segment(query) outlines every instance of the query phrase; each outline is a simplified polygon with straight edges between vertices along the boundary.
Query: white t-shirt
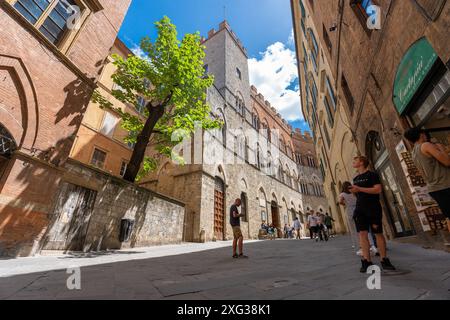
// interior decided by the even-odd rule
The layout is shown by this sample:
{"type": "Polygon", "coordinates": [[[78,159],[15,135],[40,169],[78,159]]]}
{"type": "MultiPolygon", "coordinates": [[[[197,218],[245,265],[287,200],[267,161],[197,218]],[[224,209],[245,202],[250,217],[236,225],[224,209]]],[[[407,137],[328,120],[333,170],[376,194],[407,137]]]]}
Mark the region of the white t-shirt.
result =
{"type": "Polygon", "coordinates": [[[351,193],[349,194],[344,192],[340,194],[340,197],[344,199],[346,206],[345,205],[346,212],[349,217],[353,217],[353,214],[356,206],[356,202],[357,198],[351,193]]]}
{"type": "Polygon", "coordinates": [[[317,217],[315,216],[310,215],[308,218],[308,222],[310,227],[314,227],[317,226],[317,217]]]}
{"type": "Polygon", "coordinates": [[[294,220],[294,224],[293,225],[295,230],[297,230],[301,229],[301,225],[299,220],[294,220]]]}

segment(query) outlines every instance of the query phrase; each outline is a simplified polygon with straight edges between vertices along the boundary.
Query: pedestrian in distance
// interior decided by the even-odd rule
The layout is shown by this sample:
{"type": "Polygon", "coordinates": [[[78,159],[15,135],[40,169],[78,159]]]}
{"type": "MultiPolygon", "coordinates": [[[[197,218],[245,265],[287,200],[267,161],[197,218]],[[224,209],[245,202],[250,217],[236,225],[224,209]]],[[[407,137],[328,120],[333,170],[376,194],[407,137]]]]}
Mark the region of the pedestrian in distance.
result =
{"type": "Polygon", "coordinates": [[[333,229],[333,222],[335,221],[327,212],[324,218],[324,222],[327,230],[327,235],[329,239],[332,235],[333,229]]]}
{"type": "Polygon", "coordinates": [[[243,237],[242,232],[240,226],[240,218],[245,216],[245,214],[240,214],[237,208],[241,206],[241,199],[238,198],[230,208],[230,222],[233,232],[233,244],[232,248],[233,252],[233,258],[249,258],[243,254],[243,237]],[[239,253],[238,255],[236,250],[238,246],[239,253]]]}
{"type": "Polygon", "coordinates": [[[316,239],[316,241],[318,241],[317,236],[317,218],[316,213],[312,210],[311,209],[310,214],[308,217],[308,224],[310,231],[311,239],[316,239]]]}
{"type": "Polygon", "coordinates": [[[296,240],[297,239],[301,239],[301,224],[297,216],[294,220],[293,226],[295,233],[296,240]]]}

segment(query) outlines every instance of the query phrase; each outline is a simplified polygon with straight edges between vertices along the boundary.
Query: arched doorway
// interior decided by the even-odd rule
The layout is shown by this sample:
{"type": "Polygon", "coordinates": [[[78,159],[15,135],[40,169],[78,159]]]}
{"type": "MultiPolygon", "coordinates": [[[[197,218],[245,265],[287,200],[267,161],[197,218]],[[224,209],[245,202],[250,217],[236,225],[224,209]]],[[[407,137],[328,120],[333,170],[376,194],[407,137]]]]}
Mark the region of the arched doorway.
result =
{"type": "Polygon", "coordinates": [[[0,125],[0,178],[2,177],[5,170],[7,166],[8,161],[10,158],[12,154],[17,148],[16,142],[14,140],[12,136],[6,128],[1,124],[0,125]]]}
{"type": "Polygon", "coordinates": [[[219,177],[215,178],[214,202],[214,237],[218,240],[225,240],[225,230],[224,226],[225,222],[225,216],[224,195],[225,189],[223,180],[219,177]]]}
{"type": "Polygon", "coordinates": [[[384,201],[385,207],[387,210],[387,216],[396,237],[401,237],[413,235],[415,232],[405,204],[404,197],[395,175],[395,171],[389,159],[389,155],[383,141],[378,132],[372,131],[368,133],[366,141],[366,150],[369,157],[370,157],[376,171],[379,174],[383,188],[383,193],[382,198],[384,201]]]}
{"type": "Polygon", "coordinates": [[[271,210],[272,222],[273,226],[277,228],[278,233],[278,237],[282,236],[281,235],[281,228],[279,212],[279,207],[276,201],[273,200],[271,203],[271,210]]]}

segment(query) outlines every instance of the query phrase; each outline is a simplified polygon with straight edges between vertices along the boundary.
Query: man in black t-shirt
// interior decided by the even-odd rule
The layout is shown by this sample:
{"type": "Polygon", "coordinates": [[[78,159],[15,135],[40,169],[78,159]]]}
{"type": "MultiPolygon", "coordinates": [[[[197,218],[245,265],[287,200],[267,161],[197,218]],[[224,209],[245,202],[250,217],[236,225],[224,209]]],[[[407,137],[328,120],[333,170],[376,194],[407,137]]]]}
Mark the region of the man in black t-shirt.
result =
{"type": "Polygon", "coordinates": [[[368,235],[370,229],[375,234],[381,259],[381,264],[384,270],[396,270],[386,255],[386,241],[383,234],[382,219],[382,208],[380,202],[380,195],[382,192],[382,186],[378,174],[368,169],[369,163],[368,159],[363,156],[354,157],[353,164],[353,168],[357,169],[359,174],[354,178],[350,191],[356,195],[357,199],[353,217],[360,239],[360,245],[363,253],[362,266],[360,270],[364,274],[368,267],[372,265],[370,253],[370,245],[368,235]]]}
{"type": "Polygon", "coordinates": [[[246,258],[248,257],[243,254],[243,236],[240,227],[240,217],[242,217],[245,215],[239,213],[238,208],[241,204],[241,199],[238,198],[230,208],[230,223],[232,227],[234,239],[233,240],[233,258],[246,258]],[[239,248],[239,256],[236,252],[236,249],[237,245],[239,248]]]}

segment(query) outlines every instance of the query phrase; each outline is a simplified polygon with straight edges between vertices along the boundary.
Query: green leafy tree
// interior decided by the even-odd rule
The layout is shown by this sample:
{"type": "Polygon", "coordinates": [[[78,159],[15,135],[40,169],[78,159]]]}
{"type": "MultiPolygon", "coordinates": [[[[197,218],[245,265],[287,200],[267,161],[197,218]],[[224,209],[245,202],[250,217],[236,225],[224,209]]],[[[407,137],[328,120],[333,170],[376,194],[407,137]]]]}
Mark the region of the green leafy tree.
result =
{"type": "Polygon", "coordinates": [[[128,136],[124,141],[135,144],[132,155],[123,179],[134,182],[157,167],[161,156],[171,157],[175,146],[194,132],[196,123],[201,123],[202,128],[206,130],[220,128],[221,122],[211,116],[211,109],[206,103],[206,89],[213,84],[213,77],[205,74],[203,59],[205,54],[199,33],[185,35],[181,42],[177,38],[176,28],[167,16],[155,23],[158,33],[157,39],[153,42],[147,37],[141,41],[142,56],[131,55],[125,59],[117,55],[113,57],[117,70],[113,76],[113,81],[122,88],[111,92],[121,102],[138,106],[138,97],[145,98],[144,118],[128,113],[115,106],[95,90],[92,100],[97,103],[103,108],[115,111],[121,118],[121,127],[128,131],[128,136]],[[151,156],[146,156],[146,150],[150,143],[154,151],[151,156]]]}

